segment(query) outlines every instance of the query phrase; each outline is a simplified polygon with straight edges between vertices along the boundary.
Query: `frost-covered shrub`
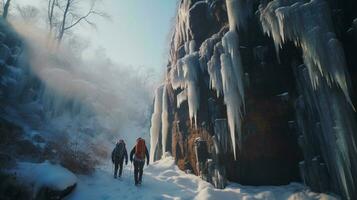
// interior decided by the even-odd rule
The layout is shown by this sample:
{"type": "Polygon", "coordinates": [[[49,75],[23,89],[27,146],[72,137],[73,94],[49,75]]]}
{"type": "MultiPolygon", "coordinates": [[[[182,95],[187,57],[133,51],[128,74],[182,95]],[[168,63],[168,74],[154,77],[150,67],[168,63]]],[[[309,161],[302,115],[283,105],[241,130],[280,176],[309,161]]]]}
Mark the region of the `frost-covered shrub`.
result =
{"type": "Polygon", "coordinates": [[[76,151],[70,148],[63,148],[58,152],[59,156],[59,161],[62,166],[66,168],[75,173],[85,174],[89,174],[93,172],[94,172],[95,167],[97,163],[98,165],[98,160],[92,155],[87,152],[80,151],[76,151]]]}
{"type": "Polygon", "coordinates": [[[78,143],[74,142],[64,135],[58,136],[53,140],[49,142],[44,151],[43,155],[42,160],[50,160],[61,165],[66,168],[75,173],[84,174],[89,174],[94,172],[95,167],[99,162],[98,157],[95,153],[100,151],[96,149],[93,149],[93,145],[88,144],[87,148],[81,148],[78,143]]]}
{"type": "Polygon", "coordinates": [[[10,200],[14,199],[19,200],[28,200],[31,195],[29,189],[19,183],[14,176],[3,173],[0,168],[0,199],[5,200],[10,200]]]}

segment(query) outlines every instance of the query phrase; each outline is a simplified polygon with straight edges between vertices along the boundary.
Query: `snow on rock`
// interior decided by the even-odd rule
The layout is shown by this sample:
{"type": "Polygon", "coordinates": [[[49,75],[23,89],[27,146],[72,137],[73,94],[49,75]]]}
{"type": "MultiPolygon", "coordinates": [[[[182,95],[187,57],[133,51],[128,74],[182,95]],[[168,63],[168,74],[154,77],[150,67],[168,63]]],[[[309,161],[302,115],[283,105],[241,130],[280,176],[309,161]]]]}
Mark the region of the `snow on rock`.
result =
{"type": "Polygon", "coordinates": [[[27,184],[33,186],[34,195],[36,195],[42,188],[46,188],[50,189],[54,191],[63,191],[70,187],[74,186],[77,182],[77,177],[73,173],[59,165],[55,165],[50,163],[47,161],[42,163],[34,163],[22,162],[18,163],[18,165],[15,170],[16,175],[22,182],[27,184]]]}
{"type": "Polygon", "coordinates": [[[341,44],[334,33],[330,11],[327,2],[323,0],[312,0],[308,1],[296,0],[275,0],[268,3],[265,7],[262,3],[259,8],[260,14],[260,19],[264,32],[273,38],[277,51],[277,53],[284,43],[290,40],[294,42],[296,46],[301,47],[304,61],[308,69],[311,81],[315,89],[319,85],[317,73],[321,74],[327,81],[330,85],[337,84],[344,93],[346,100],[352,105],[350,98],[347,76],[345,55],[341,44]]]}
{"type": "Polygon", "coordinates": [[[151,118],[150,139],[150,162],[153,162],[156,148],[159,138],[160,131],[161,127],[162,107],[163,86],[160,86],[160,87],[156,89],[154,103],[154,111],[151,118]]]}
{"type": "Polygon", "coordinates": [[[268,199],[287,200],[337,200],[338,198],[325,194],[312,193],[309,189],[298,183],[294,183],[284,186],[265,186],[261,187],[245,186],[231,183],[224,190],[216,189],[207,182],[192,174],[187,174],[180,170],[175,164],[174,158],[170,157],[166,157],[148,166],[144,169],[143,184],[139,187],[134,186],[132,172],[128,165],[124,170],[122,180],[113,179],[111,166],[107,166],[97,170],[93,176],[80,176],[76,191],[69,196],[67,200],[78,200],[83,199],[92,200],[133,199],[138,200],[143,199],[147,200],[166,199],[173,199],[177,200],[190,199],[202,200],[229,199],[246,199],[264,200],[268,199]]]}

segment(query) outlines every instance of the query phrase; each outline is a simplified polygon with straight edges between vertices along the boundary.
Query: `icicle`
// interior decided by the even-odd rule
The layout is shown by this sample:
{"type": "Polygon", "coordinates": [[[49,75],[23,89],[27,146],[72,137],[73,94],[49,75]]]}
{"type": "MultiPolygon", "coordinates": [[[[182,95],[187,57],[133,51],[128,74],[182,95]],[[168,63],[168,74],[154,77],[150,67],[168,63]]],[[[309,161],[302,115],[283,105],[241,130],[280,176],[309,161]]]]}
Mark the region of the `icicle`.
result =
{"type": "Polygon", "coordinates": [[[220,73],[221,69],[220,55],[222,50],[222,46],[221,43],[219,43],[214,47],[214,51],[213,55],[207,64],[208,66],[208,73],[210,77],[210,88],[216,90],[217,97],[219,97],[223,92],[222,80],[221,71],[220,73]]]}
{"type": "Polygon", "coordinates": [[[194,119],[196,127],[197,127],[197,113],[200,103],[199,105],[200,96],[198,84],[198,75],[200,66],[198,60],[198,54],[196,51],[195,53],[188,55],[183,58],[183,64],[184,62],[183,68],[185,80],[185,88],[187,89],[187,93],[189,109],[189,116],[192,123],[192,119],[194,119]]]}
{"type": "Polygon", "coordinates": [[[183,64],[184,64],[182,60],[183,59],[179,59],[176,64],[176,65],[171,67],[171,69],[169,73],[170,78],[170,82],[174,90],[181,88],[182,90],[184,87],[185,79],[184,81],[183,64]]]}
{"type": "Polygon", "coordinates": [[[177,108],[180,108],[181,104],[185,101],[187,100],[187,91],[186,89],[184,90],[177,95],[177,108]]]}
{"type": "Polygon", "coordinates": [[[235,75],[236,80],[235,84],[237,85],[239,93],[242,98],[242,102],[244,107],[244,97],[245,99],[244,91],[243,76],[244,78],[243,69],[243,68],[240,55],[238,46],[239,44],[238,36],[236,32],[234,31],[230,31],[226,33],[222,39],[222,43],[225,53],[226,53],[231,56],[230,57],[232,65],[234,75],[235,75]]]}
{"type": "Polygon", "coordinates": [[[347,101],[353,106],[350,98],[349,91],[346,68],[346,64],[344,52],[342,46],[333,32],[332,22],[329,9],[327,3],[322,0],[312,0],[308,2],[300,0],[274,0],[265,7],[260,4],[260,19],[264,32],[273,38],[277,51],[282,47],[282,44],[289,40],[293,41],[297,47],[301,47],[304,61],[309,71],[310,79],[315,89],[319,85],[317,72],[323,76],[330,86],[334,83],[340,87],[344,94],[347,101]]]}
{"type": "Polygon", "coordinates": [[[193,40],[192,39],[189,43],[189,47],[188,50],[190,51],[187,51],[191,54],[193,54],[196,50],[196,42],[193,40]]]}
{"type": "Polygon", "coordinates": [[[251,14],[253,10],[253,5],[254,1],[252,0],[226,0],[226,4],[230,30],[233,31],[237,29],[246,27],[247,21],[247,19],[251,14]]]}
{"type": "Polygon", "coordinates": [[[169,130],[168,110],[168,100],[167,87],[166,84],[163,88],[162,103],[162,112],[161,116],[162,122],[162,142],[163,156],[165,155],[166,149],[167,138],[169,130]]]}
{"type": "Polygon", "coordinates": [[[214,48],[217,43],[221,41],[220,40],[219,34],[214,34],[209,38],[205,40],[202,44],[199,49],[199,53],[200,57],[204,57],[207,62],[212,56],[214,52],[214,48]]]}
{"type": "Polygon", "coordinates": [[[225,53],[221,55],[221,60],[222,66],[221,70],[223,86],[224,99],[227,109],[227,114],[229,129],[231,137],[232,144],[234,156],[236,159],[236,143],[235,132],[237,131],[238,134],[239,146],[241,146],[241,140],[242,136],[241,129],[241,118],[242,114],[241,109],[243,103],[243,99],[239,92],[237,84],[238,80],[234,72],[234,67],[231,60],[230,55],[225,53]]]}
{"type": "Polygon", "coordinates": [[[160,86],[160,87],[156,89],[154,103],[154,111],[152,115],[151,120],[150,137],[151,135],[150,142],[150,162],[153,162],[155,157],[155,152],[159,137],[161,125],[162,108],[163,86],[160,86]]]}
{"type": "MultiPolygon", "coordinates": [[[[195,121],[196,128],[197,126],[197,113],[199,106],[199,101],[200,97],[199,94],[198,79],[198,75],[200,68],[198,52],[194,52],[194,53],[187,55],[181,59],[178,60],[176,65],[171,69],[170,74],[170,82],[174,90],[175,89],[184,89],[185,93],[180,94],[188,97],[180,96],[177,105],[178,107],[184,100],[188,100],[189,111],[189,115],[191,122],[195,121]]],[[[191,40],[191,47],[194,47],[194,42],[193,44],[191,40]]]]}
{"type": "Polygon", "coordinates": [[[175,51],[182,45],[184,41],[189,41],[191,33],[191,31],[189,25],[189,13],[191,1],[182,1],[179,7],[178,12],[176,19],[175,33],[173,36],[173,51],[175,51]]]}

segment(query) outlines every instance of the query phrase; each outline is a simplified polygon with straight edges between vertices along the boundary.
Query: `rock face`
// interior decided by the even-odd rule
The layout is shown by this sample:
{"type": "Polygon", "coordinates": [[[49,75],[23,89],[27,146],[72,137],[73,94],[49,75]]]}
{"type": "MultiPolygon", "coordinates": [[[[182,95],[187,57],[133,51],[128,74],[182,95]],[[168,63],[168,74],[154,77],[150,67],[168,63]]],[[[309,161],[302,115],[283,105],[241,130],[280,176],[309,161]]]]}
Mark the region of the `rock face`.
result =
{"type": "Polygon", "coordinates": [[[248,185],[277,185],[286,184],[292,181],[302,181],[316,191],[332,191],[339,194],[346,199],[356,199],[357,164],[355,113],[353,109],[357,102],[353,94],[357,87],[355,82],[357,57],[353,56],[356,45],[357,16],[354,11],[357,7],[354,1],[317,0],[313,1],[284,0],[264,1],[234,0],[203,1],[183,0],[179,4],[175,30],[172,40],[166,79],[161,89],[162,93],[155,98],[156,116],[161,112],[163,117],[152,121],[151,136],[155,135],[151,142],[152,158],[160,158],[167,150],[175,157],[177,165],[183,170],[190,170],[220,188],[224,187],[226,179],[248,185]],[[207,144],[207,156],[196,153],[195,144],[198,138],[207,144]],[[206,162],[197,159],[207,157],[206,162]]]}

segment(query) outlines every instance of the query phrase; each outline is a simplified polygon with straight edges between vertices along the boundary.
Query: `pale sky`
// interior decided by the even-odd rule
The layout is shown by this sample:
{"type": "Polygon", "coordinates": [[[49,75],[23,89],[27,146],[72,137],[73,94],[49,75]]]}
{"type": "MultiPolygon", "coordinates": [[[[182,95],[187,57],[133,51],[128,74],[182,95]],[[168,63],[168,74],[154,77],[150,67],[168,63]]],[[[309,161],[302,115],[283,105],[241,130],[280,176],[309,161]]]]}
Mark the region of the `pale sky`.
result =
{"type": "MultiPolygon", "coordinates": [[[[144,67],[164,69],[167,63],[169,42],[177,1],[175,0],[103,0],[104,4],[101,10],[103,10],[111,16],[111,21],[96,18],[97,30],[92,29],[88,26],[84,26],[74,29],[73,32],[79,33],[85,38],[90,41],[91,48],[96,49],[100,47],[105,49],[108,56],[113,60],[122,64],[138,67],[144,67]]],[[[34,3],[39,5],[45,12],[46,4],[46,0],[13,0],[14,5],[19,4],[27,4],[34,3]]]]}

